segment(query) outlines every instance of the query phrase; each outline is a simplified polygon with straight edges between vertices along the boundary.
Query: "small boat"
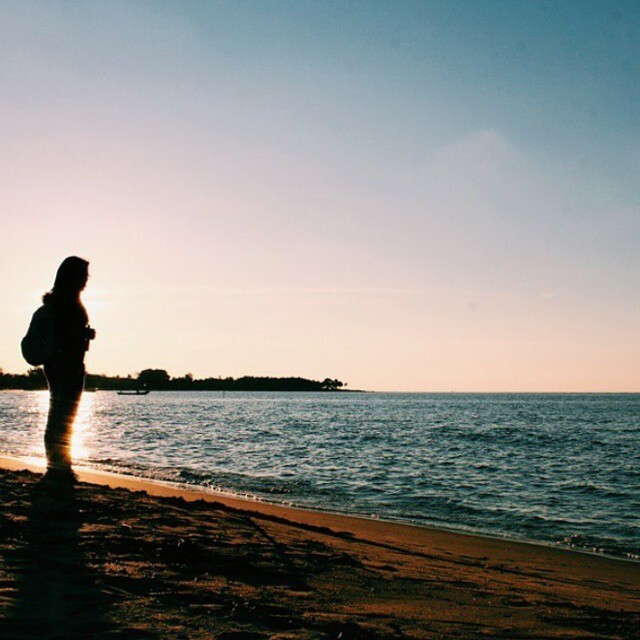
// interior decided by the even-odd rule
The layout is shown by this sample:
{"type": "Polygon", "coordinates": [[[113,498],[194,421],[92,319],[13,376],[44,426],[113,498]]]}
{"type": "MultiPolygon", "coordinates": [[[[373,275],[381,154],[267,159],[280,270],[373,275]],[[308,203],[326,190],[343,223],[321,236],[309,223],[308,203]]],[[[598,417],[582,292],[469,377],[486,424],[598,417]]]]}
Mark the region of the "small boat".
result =
{"type": "Polygon", "coordinates": [[[119,395],[147,395],[150,391],[147,389],[139,389],[137,390],[125,390],[117,391],[118,396],[119,395]]]}

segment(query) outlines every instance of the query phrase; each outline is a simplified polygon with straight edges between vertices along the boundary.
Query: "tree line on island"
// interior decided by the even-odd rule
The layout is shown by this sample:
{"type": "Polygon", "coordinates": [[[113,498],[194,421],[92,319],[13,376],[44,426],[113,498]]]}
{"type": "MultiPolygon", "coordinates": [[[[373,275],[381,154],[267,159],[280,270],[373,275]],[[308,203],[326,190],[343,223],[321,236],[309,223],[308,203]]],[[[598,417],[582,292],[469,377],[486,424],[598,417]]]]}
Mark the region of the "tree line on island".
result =
{"type": "MultiPolygon", "coordinates": [[[[171,377],[165,369],[145,369],[136,376],[111,376],[87,373],[84,386],[88,390],[112,390],[117,391],[145,389],[152,391],[318,391],[342,391],[347,384],[337,379],[326,378],[320,381],[296,377],[269,377],[243,376],[238,378],[228,377],[213,377],[198,379],[189,373],[181,377],[171,377]]],[[[47,388],[45,376],[40,367],[30,369],[24,374],[9,374],[0,369],[0,389],[42,390],[47,388]]]]}

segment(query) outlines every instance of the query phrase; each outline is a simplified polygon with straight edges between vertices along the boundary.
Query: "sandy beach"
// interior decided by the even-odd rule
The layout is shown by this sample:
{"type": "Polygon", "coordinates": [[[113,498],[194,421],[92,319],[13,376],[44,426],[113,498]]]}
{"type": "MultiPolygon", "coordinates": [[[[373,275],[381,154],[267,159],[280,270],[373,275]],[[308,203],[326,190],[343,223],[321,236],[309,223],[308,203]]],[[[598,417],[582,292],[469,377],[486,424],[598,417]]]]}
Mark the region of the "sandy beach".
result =
{"type": "Polygon", "coordinates": [[[0,521],[0,638],[44,638],[273,639],[482,638],[640,638],[640,563],[535,545],[289,508],[176,488],[125,476],[81,470],[78,485],[44,482],[37,465],[2,457],[0,461],[0,497],[3,506],[0,521]]]}

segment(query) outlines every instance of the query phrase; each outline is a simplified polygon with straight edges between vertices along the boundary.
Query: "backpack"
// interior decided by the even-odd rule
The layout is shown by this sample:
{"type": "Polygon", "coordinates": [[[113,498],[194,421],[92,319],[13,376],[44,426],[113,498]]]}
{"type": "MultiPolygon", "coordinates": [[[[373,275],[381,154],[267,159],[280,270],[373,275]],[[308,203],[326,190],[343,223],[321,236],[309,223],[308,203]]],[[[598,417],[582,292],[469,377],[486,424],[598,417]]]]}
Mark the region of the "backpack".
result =
{"type": "Polygon", "coordinates": [[[33,315],[27,333],[21,342],[21,347],[22,355],[28,363],[34,366],[42,365],[46,363],[50,360],[57,350],[55,335],[54,312],[51,304],[45,304],[38,308],[33,315]]]}

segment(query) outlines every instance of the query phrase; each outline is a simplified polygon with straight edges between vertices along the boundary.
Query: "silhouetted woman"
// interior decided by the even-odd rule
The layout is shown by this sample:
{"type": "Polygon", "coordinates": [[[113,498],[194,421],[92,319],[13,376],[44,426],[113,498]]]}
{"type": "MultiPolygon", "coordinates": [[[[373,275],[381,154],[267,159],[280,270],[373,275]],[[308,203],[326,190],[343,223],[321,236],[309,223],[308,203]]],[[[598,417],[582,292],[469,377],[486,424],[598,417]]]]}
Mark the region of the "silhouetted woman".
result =
{"type": "Polygon", "coordinates": [[[44,366],[50,393],[49,411],[45,434],[45,444],[48,472],[72,478],[71,441],[72,429],[84,385],[84,356],[89,347],[89,341],[95,337],[95,331],[88,326],[88,316],[80,296],[88,281],[88,261],[77,257],[68,257],[63,261],[58,269],[52,290],[43,296],[43,304],[52,305],[54,322],[56,351],[54,355],[44,366]]]}

